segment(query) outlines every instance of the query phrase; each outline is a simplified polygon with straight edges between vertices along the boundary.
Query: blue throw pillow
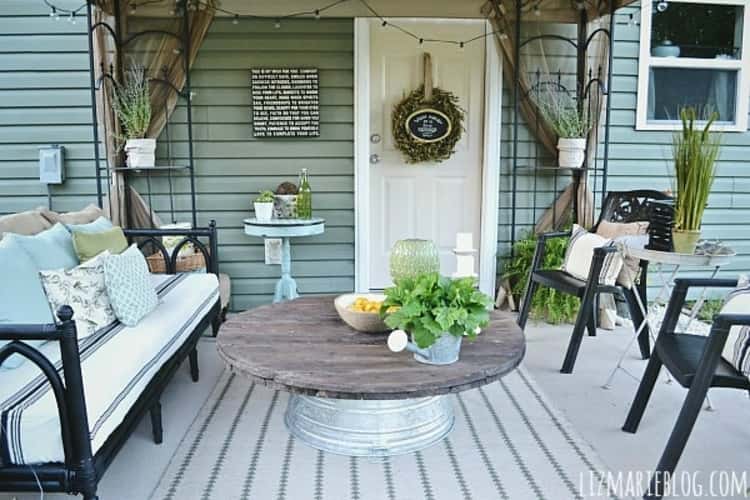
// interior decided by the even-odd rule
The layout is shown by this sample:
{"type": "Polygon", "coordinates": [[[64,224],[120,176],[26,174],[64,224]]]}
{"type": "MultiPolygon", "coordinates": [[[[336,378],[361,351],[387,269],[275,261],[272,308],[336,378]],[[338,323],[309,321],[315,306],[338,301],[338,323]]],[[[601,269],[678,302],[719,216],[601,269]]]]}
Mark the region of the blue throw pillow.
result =
{"type": "Polygon", "coordinates": [[[144,256],[135,244],[120,254],[113,254],[104,258],[104,270],[105,284],[112,308],[118,320],[126,326],[134,326],[144,317],[158,307],[158,298],[151,281],[148,266],[144,256]]]}
{"type": "MultiPolygon", "coordinates": [[[[0,243],[0,274],[2,281],[0,288],[0,324],[48,324],[54,321],[52,312],[43,289],[36,265],[15,239],[6,237],[0,243]]],[[[0,368],[7,369],[14,368],[20,365],[25,358],[17,355],[13,355],[4,362],[0,368]]],[[[0,341],[0,347],[8,342],[0,341]]],[[[44,342],[29,342],[38,345],[44,342]]]]}
{"type": "Polygon", "coordinates": [[[70,233],[76,232],[91,233],[97,233],[105,231],[112,228],[113,226],[112,222],[105,217],[99,217],[94,221],[89,223],[81,224],[67,224],[66,227],[70,233]]]}
{"type": "Polygon", "coordinates": [[[17,243],[31,258],[35,265],[37,271],[42,271],[62,269],[67,269],[77,266],[79,262],[74,249],[71,235],[62,223],[57,223],[51,228],[35,235],[29,236],[7,233],[3,240],[17,243]]]}

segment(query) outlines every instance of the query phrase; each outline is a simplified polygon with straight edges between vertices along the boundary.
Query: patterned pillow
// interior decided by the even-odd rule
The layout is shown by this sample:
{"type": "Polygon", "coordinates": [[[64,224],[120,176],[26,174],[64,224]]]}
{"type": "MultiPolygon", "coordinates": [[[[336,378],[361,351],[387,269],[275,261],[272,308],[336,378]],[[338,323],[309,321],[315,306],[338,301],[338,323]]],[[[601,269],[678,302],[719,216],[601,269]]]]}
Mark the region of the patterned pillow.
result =
{"type": "Polygon", "coordinates": [[[148,266],[144,256],[135,244],[120,254],[107,256],[104,261],[104,272],[106,288],[116,317],[127,326],[134,326],[144,317],[154,310],[158,304],[158,298],[151,281],[148,266]]]}
{"type": "Polygon", "coordinates": [[[63,305],[68,305],[73,308],[79,340],[116,321],[116,317],[107,294],[104,276],[104,262],[110,252],[104,252],[94,258],[70,270],[42,271],[40,273],[42,283],[52,310],[56,310],[63,305]]]}
{"type": "MultiPolygon", "coordinates": [[[[723,351],[722,356],[734,366],[739,371],[750,378],[750,327],[746,326],[733,326],[730,330],[728,338],[723,351]]],[[[750,309],[750,283],[746,277],[741,277],[738,283],[738,287],[729,294],[721,310],[721,313],[728,313],[747,314],[750,309]]]]}
{"type": "MultiPolygon", "coordinates": [[[[614,243],[610,240],[589,232],[575,223],[573,229],[562,266],[562,270],[574,277],[583,280],[587,280],[593,257],[594,248],[609,246],[614,243]]],[[[598,282],[607,285],[613,285],[623,265],[623,261],[618,251],[607,254],[604,261],[598,282]]]]}

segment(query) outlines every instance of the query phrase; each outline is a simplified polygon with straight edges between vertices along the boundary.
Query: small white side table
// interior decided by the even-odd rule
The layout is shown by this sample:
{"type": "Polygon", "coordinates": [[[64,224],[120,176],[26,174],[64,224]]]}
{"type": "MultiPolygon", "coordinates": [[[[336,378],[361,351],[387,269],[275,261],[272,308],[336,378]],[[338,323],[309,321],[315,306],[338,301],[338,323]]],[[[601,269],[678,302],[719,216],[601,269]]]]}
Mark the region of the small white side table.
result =
{"type": "Polygon", "coordinates": [[[291,258],[290,239],[296,237],[312,236],[324,233],[325,229],[325,220],[321,218],[301,219],[272,219],[268,221],[259,221],[254,218],[244,219],[244,230],[246,235],[264,238],[282,238],[281,276],[275,287],[274,303],[297,298],[299,295],[296,282],[291,274],[291,258]]]}

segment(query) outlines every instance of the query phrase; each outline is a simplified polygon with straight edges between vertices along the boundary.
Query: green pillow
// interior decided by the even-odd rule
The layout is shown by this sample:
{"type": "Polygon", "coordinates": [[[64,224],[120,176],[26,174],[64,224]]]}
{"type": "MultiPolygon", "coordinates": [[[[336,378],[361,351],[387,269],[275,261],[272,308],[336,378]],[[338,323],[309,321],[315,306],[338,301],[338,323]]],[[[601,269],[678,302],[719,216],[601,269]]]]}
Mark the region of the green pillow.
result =
{"type": "Polygon", "coordinates": [[[85,262],[96,256],[107,249],[113,254],[119,254],[128,248],[128,242],[121,228],[117,226],[105,231],[91,233],[91,232],[74,231],[72,235],[73,245],[81,263],[85,262]]]}

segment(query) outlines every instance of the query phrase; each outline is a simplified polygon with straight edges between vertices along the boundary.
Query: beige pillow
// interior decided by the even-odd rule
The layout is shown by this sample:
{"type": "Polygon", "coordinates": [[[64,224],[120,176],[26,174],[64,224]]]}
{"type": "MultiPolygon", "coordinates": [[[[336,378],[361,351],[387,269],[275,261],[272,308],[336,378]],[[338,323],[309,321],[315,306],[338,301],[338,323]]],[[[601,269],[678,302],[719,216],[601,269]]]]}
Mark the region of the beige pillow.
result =
{"type": "Polygon", "coordinates": [[[63,213],[59,213],[43,208],[41,210],[42,215],[52,224],[56,223],[69,224],[86,224],[94,221],[100,217],[104,216],[104,212],[96,204],[91,204],[79,211],[63,213]]]}
{"type": "MultiPolygon", "coordinates": [[[[583,280],[587,280],[595,248],[610,246],[613,242],[594,233],[589,232],[581,226],[574,224],[571,236],[564,259],[562,270],[574,277],[583,280]]],[[[599,283],[607,285],[614,285],[616,278],[622,267],[623,263],[619,252],[612,252],[607,255],[603,263],[599,278],[599,283]]]]}
{"type": "MultiPolygon", "coordinates": [[[[597,228],[596,234],[608,239],[615,240],[623,236],[639,236],[646,235],[648,230],[649,225],[649,221],[640,221],[629,223],[618,223],[605,221],[601,221],[597,228]]],[[[638,277],[640,270],[639,259],[631,257],[626,257],[623,262],[623,266],[618,275],[616,282],[628,289],[632,288],[634,281],[638,277]]]]}
{"type": "Polygon", "coordinates": [[[14,233],[24,235],[32,236],[52,227],[51,223],[43,217],[42,213],[38,209],[1,216],[0,217],[0,240],[4,233],[14,233]]]}

